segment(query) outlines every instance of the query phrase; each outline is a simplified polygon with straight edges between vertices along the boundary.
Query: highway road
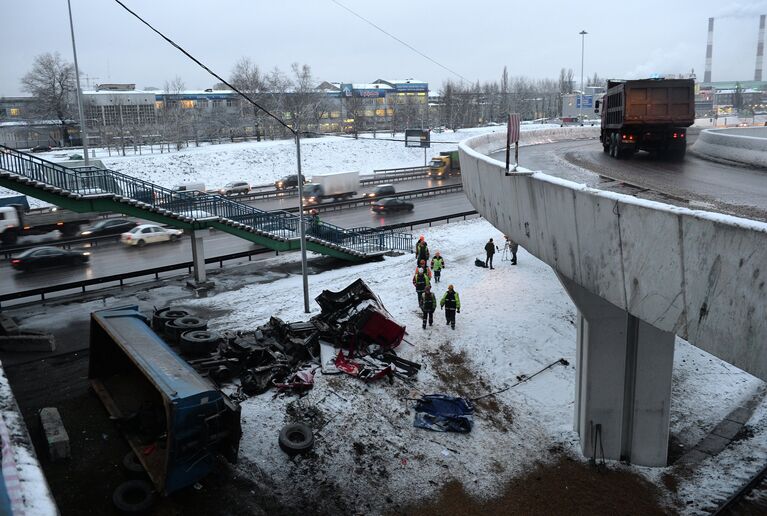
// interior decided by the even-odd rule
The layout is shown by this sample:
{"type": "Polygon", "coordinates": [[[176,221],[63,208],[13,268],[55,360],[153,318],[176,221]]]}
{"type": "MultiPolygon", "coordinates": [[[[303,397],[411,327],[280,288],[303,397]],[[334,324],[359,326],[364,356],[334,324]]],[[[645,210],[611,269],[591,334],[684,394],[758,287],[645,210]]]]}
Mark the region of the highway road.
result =
{"type": "MultiPolygon", "coordinates": [[[[767,222],[767,171],[717,163],[698,158],[690,153],[680,163],[655,158],[644,152],[639,152],[628,160],[616,160],[602,151],[601,144],[596,140],[581,140],[526,147],[520,148],[520,165],[531,170],[540,170],[552,175],[602,189],[620,192],[691,208],[730,214],[767,222]]],[[[493,154],[494,159],[505,160],[504,152],[493,154]]]]}
{"type": "MultiPolygon", "coordinates": [[[[168,242],[148,245],[142,248],[128,247],[117,241],[100,242],[97,246],[87,249],[92,252],[90,263],[72,268],[59,268],[26,273],[13,271],[8,261],[0,261],[0,294],[36,288],[52,284],[62,283],[157,267],[191,260],[190,238],[186,237],[175,243],[168,242]]],[[[473,209],[463,192],[414,199],[415,209],[412,213],[374,214],[366,206],[340,211],[329,212],[322,215],[322,220],[344,227],[375,227],[446,215],[462,211],[469,211],[473,209]]],[[[222,232],[212,231],[210,237],[205,239],[205,257],[213,257],[258,248],[251,243],[222,232]]],[[[273,255],[266,254],[254,256],[254,260],[273,255]]]]}

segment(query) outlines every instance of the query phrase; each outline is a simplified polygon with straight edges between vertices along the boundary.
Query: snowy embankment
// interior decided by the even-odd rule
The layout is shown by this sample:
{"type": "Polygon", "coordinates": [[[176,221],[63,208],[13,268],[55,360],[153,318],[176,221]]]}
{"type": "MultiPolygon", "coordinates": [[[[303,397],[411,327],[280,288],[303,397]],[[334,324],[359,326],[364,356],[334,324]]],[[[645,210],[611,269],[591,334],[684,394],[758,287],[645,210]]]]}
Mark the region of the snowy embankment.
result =
{"type": "MultiPolygon", "coordinates": [[[[126,148],[126,157],[119,156],[112,150],[111,155],[103,148],[95,149],[96,155],[108,168],[167,187],[186,182],[203,182],[209,190],[233,181],[246,181],[254,185],[271,183],[283,176],[296,173],[296,158],[295,145],[292,140],[271,141],[215,144],[204,144],[199,147],[191,146],[180,151],[160,153],[158,147],[142,147],[142,155],[134,154],[132,147],[126,148]]],[[[303,172],[308,178],[317,173],[357,170],[362,174],[372,174],[373,170],[424,165],[424,149],[406,148],[403,141],[388,141],[392,133],[378,133],[378,139],[371,134],[361,135],[359,139],[348,137],[328,137],[303,139],[301,144],[303,172]]],[[[459,141],[478,134],[493,132],[505,132],[506,128],[502,126],[460,129],[456,132],[432,133],[432,147],[426,150],[427,160],[443,151],[455,150],[459,141]]],[[[64,150],[38,154],[44,159],[59,161],[81,152],[64,150]]],[[[559,126],[538,124],[521,126],[523,131],[539,131],[559,126]]],[[[44,206],[48,204],[30,197],[30,205],[34,207],[44,206]]],[[[0,188],[0,197],[15,194],[8,190],[0,188]]],[[[399,133],[392,139],[403,140],[405,134],[399,133]]]]}
{"type": "MultiPolygon", "coordinates": [[[[454,284],[463,304],[455,332],[445,325],[443,313],[437,310],[434,327],[422,331],[411,279],[415,264],[412,254],[321,273],[310,277],[310,295],[312,299],[324,289],[339,290],[361,276],[380,297],[395,319],[407,326],[409,333],[398,353],[425,366],[413,386],[401,382],[366,384],[347,376],[317,376],[315,389],[300,400],[267,394],[243,401],[242,472],[265,484],[279,485],[285,501],[326,499],[324,510],[374,512],[383,508],[396,509],[387,500],[401,504],[424,497],[452,479],[460,481],[475,497],[493,497],[510,477],[524,473],[537,461],[546,460],[560,447],[580,457],[577,434],[572,431],[576,310],[549,267],[520,249],[519,266],[512,266],[497,253],[495,270],[478,269],[474,264],[488,238],[503,242],[502,234],[486,222],[478,219],[423,231],[432,251],[440,250],[448,265],[435,291],[439,299],[449,283],[454,284]],[[414,428],[404,398],[439,392],[473,398],[515,382],[517,374],[531,374],[563,357],[570,366],[556,366],[523,385],[477,403],[476,426],[470,435],[438,434],[414,428]],[[309,417],[318,437],[314,453],[291,461],[277,446],[277,434],[284,424],[309,417]]],[[[671,435],[688,450],[729,412],[756,392],[764,383],[677,338],[671,416],[671,435]]],[[[211,322],[214,329],[251,329],[274,315],[290,322],[310,317],[301,311],[301,276],[287,275],[279,280],[269,274],[261,282],[232,277],[218,279],[218,294],[184,304],[227,313],[211,322]]],[[[750,448],[767,451],[767,425],[761,408],[753,437],[728,452],[703,464],[692,480],[679,479],[681,505],[689,496],[706,506],[713,498],[711,487],[724,465],[731,474],[747,475],[754,461],[742,463],[750,448]]],[[[634,468],[662,487],[661,477],[668,469],[634,468]]],[[[719,492],[733,488],[720,483],[719,492]]],[[[320,309],[312,302],[312,316],[320,309]]],[[[289,255],[274,260],[296,260],[289,255]]]]}

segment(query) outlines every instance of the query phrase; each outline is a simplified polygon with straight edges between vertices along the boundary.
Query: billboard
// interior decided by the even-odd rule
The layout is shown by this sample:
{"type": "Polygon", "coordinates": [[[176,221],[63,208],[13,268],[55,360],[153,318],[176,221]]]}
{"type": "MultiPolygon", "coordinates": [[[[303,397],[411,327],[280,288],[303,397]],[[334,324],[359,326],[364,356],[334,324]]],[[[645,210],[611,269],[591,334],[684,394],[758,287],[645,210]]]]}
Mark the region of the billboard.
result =
{"type": "MultiPolygon", "coordinates": [[[[593,108],[594,95],[582,95],[583,103],[583,109],[589,109],[593,108]]],[[[581,96],[576,94],[576,109],[581,109],[581,96]]]]}
{"type": "Polygon", "coordinates": [[[405,147],[413,147],[430,148],[430,133],[428,130],[416,129],[406,129],[405,134],[405,147]]]}

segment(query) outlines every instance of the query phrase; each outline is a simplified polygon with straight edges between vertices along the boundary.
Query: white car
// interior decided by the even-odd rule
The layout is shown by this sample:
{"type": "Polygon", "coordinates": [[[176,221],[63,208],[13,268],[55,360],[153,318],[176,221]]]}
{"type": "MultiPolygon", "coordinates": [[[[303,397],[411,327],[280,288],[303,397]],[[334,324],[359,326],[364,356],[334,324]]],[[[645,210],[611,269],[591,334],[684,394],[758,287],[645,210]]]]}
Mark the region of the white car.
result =
{"type": "Polygon", "coordinates": [[[147,244],[168,241],[176,241],[183,234],[182,230],[161,227],[156,225],[148,224],[143,224],[132,229],[131,231],[121,234],[121,240],[124,244],[141,247],[147,244]]]}

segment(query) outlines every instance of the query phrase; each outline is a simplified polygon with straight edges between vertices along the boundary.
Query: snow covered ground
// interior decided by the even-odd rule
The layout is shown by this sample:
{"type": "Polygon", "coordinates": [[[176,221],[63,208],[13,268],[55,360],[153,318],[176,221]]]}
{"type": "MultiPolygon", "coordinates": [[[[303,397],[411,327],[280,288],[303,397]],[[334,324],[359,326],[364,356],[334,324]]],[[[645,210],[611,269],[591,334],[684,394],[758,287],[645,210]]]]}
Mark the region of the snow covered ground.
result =
{"type": "MultiPolygon", "coordinates": [[[[423,230],[432,252],[440,250],[447,262],[442,282],[435,287],[439,297],[451,282],[461,296],[462,308],[455,332],[445,325],[443,312],[437,311],[434,326],[422,331],[411,277],[415,265],[413,256],[387,257],[384,261],[313,273],[309,280],[311,300],[324,289],[337,290],[362,277],[379,296],[394,318],[408,327],[407,342],[397,352],[424,365],[414,385],[400,381],[365,384],[351,377],[317,375],[315,388],[302,399],[268,393],[242,401],[243,434],[238,472],[260,484],[286,503],[323,500],[320,510],[336,513],[374,513],[397,510],[391,499],[401,504],[430,497],[450,480],[460,481],[471,494],[485,499],[499,493],[508,479],[563,451],[580,458],[578,436],[572,431],[576,310],[550,268],[520,248],[518,267],[496,255],[496,270],[490,271],[473,266],[489,237],[502,242],[502,235],[486,221],[478,219],[423,230]],[[570,365],[557,365],[528,382],[477,404],[475,429],[468,435],[434,433],[412,427],[413,413],[404,400],[428,393],[444,393],[473,398],[513,383],[519,374],[531,374],[563,357],[570,365]],[[317,434],[313,453],[290,460],[277,446],[278,432],[286,423],[308,420],[317,434]]],[[[216,289],[208,298],[194,299],[180,289],[172,290],[173,303],[211,318],[212,329],[251,330],[275,315],[287,321],[305,320],[320,310],[312,300],[312,314],[303,314],[298,253],[291,253],[215,275],[216,289]]],[[[689,450],[734,408],[757,392],[764,383],[677,338],[671,411],[671,434],[676,441],[689,450]]],[[[683,514],[699,514],[741,484],[767,460],[767,405],[761,404],[748,425],[754,434],[734,444],[719,456],[705,461],[690,474],[677,476],[678,492],[666,496],[683,514]]],[[[135,302],[122,298],[29,309],[22,327],[56,327],[94,310],[135,302]]],[[[665,492],[663,477],[674,469],[615,466],[643,475],[665,492]]],[[[160,289],[140,293],[137,302],[147,309],[165,304],[160,289]]],[[[322,270],[323,259],[314,255],[313,270],[322,270]]]]}

